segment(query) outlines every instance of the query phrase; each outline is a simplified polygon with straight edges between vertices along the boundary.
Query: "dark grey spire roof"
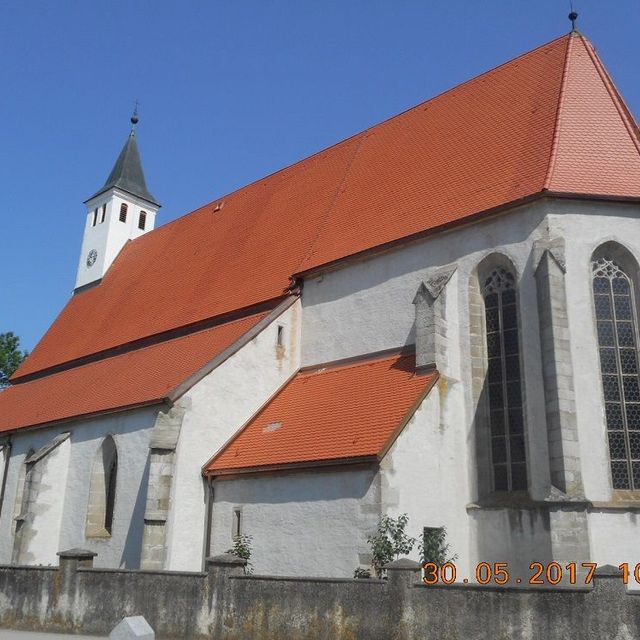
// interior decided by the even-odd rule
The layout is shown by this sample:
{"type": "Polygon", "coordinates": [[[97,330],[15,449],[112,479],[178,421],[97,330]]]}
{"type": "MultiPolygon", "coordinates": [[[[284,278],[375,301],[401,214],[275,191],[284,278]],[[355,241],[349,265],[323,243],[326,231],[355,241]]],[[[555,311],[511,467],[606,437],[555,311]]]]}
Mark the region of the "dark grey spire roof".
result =
{"type": "Polygon", "coordinates": [[[103,187],[92,196],[89,200],[103,193],[111,188],[116,187],[130,194],[141,198],[159,206],[161,206],[147,188],[136,138],[135,131],[132,130],[116,162],[103,187]]]}

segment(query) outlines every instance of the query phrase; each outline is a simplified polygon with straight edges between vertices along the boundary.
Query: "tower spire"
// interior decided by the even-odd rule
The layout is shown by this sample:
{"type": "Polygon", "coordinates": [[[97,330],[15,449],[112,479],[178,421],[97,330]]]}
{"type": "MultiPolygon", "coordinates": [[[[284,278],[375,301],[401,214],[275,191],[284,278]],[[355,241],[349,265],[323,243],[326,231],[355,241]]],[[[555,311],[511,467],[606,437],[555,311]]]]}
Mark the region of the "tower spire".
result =
{"type": "Polygon", "coordinates": [[[139,120],[138,113],[138,102],[136,101],[130,120],[131,130],[119,155],[104,185],[86,201],[87,214],[75,290],[79,291],[88,285],[92,285],[100,281],[126,243],[154,229],[156,215],[160,205],[147,187],[137,142],[135,128],[139,120]]]}
{"type": "Polygon", "coordinates": [[[102,188],[92,196],[90,200],[114,187],[122,190],[132,195],[159,206],[157,200],[150,192],[147,187],[135,133],[135,127],[139,120],[136,101],[136,106],[130,120],[132,125],[131,131],[120,153],[112,170],[102,188]]]}

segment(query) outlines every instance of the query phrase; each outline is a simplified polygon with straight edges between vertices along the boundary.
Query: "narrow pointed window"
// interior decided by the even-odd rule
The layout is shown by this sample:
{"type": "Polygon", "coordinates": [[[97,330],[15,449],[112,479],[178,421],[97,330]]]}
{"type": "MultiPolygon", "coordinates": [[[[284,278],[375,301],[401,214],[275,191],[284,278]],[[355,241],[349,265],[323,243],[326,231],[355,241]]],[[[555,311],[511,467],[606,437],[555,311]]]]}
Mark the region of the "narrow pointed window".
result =
{"type": "Polygon", "coordinates": [[[146,217],[147,215],[145,211],[141,211],[139,215],[138,226],[139,230],[144,230],[146,225],[146,217]]]}
{"type": "Polygon", "coordinates": [[[103,442],[96,455],[91,476],[88,510],[87,514],[86,533],[88,537],[108,537],[112,533],[117,483],[118,458],[116,446],[112,437],[108,436],[103,442]]]}
{"type": "Polygon", "coordinates": [[[520,370],[519,337],[515,277],[510,270],[500,266],[490,271],[483,283],[482,291],[485,304],[488,366],[487,378],[490,418],[491,448],[491,461],[493,476],[493,490],[498,491],[526,490],[527,479],[522,392],[522,382],[520,370]]]}
{"type": "Polygon", "coordinates": [[[98,209],[96,208],[93,212],[92,222],[92,226],[96,226],[98,218],[98,209]]]}
{"type": "Polygon", "coordinates": [[[128,206],[126,203],[122,203],[120,209],[119,217],[119,221],[125,223],[127,219],[128,206]]]}
{"type": "Polygon", "coordinates": [[[620,259],[613,252],[605,251],[594,257],[592,264],[593,290],[604,401],[612,483],[614,490],[640,490],[640,376],[639,372],[637,311],[634,284],[620,259]]]}
{"type": "Polygon", "coordinates": [[[101,212],[100,223],[102,223],[105,221],[106,215],[106,210],[107,206],[106,203],[102,205],[101,212]]]}

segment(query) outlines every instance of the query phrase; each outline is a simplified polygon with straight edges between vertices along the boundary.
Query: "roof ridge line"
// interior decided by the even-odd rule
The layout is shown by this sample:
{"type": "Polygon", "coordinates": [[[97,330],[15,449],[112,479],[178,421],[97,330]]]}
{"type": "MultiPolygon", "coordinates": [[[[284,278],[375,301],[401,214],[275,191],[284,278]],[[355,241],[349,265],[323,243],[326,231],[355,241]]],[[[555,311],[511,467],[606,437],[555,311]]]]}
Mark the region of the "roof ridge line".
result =
{"type": "Polygon", "coordinates": [[[590,40],[581,34],[578,34],[606,90],[609,94],[631,139],[632,142],[640,155],[640,134],[638,130],[638,126],[632,113],[616,86],[590,40]]]}
{"type": "Polygon", "coordinates": [[[300,375],[313,375],[314,373],[327,372],[357,367],[395,358],[398,359],[412,356],[415,352],[413,344],[399,348],[393,348],[379,351],[372,353],[358,355],[318,364],[305,367],[301,367],[299,371],[300,375]]]}
{"type": "Polygon", "coordinates": [[[493,73],[504,67],[572,35],[565,33],[532,49],[524,52],[514,57],[444,90],[439,93],[386,118],[312,153],[238,187],[224,194],[215,197],[192,210],[158,227],[152,232],[139,237],[146,237],[208,207],[216,203],[231,197],[238,193],[299,165],[311,160],[337,147],[350,142],[360,136],[364,136],[373,130],[410,112],[426,105],[447,94],[463,87],[476,80],[493,73]]]}
{"type": "Polygon", "coordinates": [[[565,58],[564,62],[557,107],[554,120],[554,126],[551,150],[550,152],[546,175],[542,187],[543,192],[548,190],[552,181],[552,176],[556,164],[560,127],[560,118],[564,102],[569,63],[569,59],[571,54],[571,46],[574,36],[572,31],[568,36],[565,54],[565,58]]]}

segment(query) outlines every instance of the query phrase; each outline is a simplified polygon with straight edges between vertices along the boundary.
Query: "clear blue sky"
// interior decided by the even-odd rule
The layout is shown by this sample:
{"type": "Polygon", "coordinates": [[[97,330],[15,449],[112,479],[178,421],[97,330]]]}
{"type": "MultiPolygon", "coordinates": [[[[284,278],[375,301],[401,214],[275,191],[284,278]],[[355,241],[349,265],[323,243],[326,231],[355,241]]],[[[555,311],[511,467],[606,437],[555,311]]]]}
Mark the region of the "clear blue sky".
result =
{"type": "MultiPolygon", "coordinates": [[[[219,196],[334,143],[568,31],[569,0],[385,0],[303,0],[59,1],[1,0],[0,5],[0,178],[3,276],[0,287],[0,332],[13,330],[30,350],[66,302],[74,283],[85,213],[82,202],[102,185],[128,133],[133,99],[140,100],[139,141],[149,187],[163,205],[158,220],[161,225],[219,196]]],[[[575,0],[581,31],[591,38],[635,115],[640,112],[640,0],[575,0]]]]}

